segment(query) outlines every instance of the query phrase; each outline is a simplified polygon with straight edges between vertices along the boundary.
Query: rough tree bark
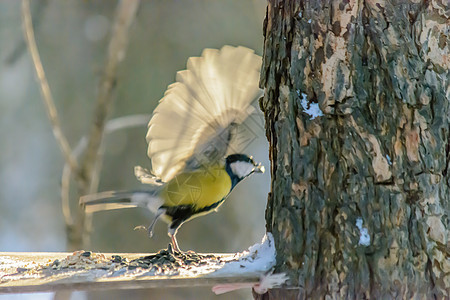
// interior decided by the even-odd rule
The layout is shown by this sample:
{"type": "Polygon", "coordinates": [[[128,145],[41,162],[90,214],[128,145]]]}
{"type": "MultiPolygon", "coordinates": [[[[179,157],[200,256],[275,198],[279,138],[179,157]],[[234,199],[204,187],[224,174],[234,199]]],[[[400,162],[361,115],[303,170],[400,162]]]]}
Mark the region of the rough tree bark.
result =
{"type": "Polygon", "coordinates": [[[272,187],[266,211],[267,231],[274,233],[277,249],[277,271],[290,274],[290,288],[274,289],[263,295],[254,295],[258,299],[351,298],[391,299],[396,298],[447,298],[450,287],[449,237],[450,162],[449,99],[449,5],[447,1],[382,1],[285,1],[269,0],[264,28],[265,41],[261,85],[266,91],[260,105],[265,114],[267,134],[270,144],[272,187]],[[307,114],[317,103],[324,115],[314,118],[307,114]]]}

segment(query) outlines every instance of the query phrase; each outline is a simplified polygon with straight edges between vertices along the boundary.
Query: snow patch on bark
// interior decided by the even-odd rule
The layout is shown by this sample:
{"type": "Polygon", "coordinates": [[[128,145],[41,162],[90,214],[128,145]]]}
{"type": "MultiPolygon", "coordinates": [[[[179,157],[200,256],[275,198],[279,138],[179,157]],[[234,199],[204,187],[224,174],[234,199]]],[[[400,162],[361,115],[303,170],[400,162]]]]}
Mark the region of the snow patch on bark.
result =
{"type": "Polygon", "coordinates": [[[368,229],[362,226],[363,222],[362,218],[360,217],[358,217],[356,221],[356,225],[360,232],[360,236],[358,244],[361,245],[365,246],[369,246],[370,244],[370,236],[368,232],[368,229]]]}
{"type": "Polygon", "coordinates": [[[312,120],[320,116],[322,116],[324,115],[318,104],[319,103],[309,103],[308,105],[307,96],[305,93],[299,93],[301,92],[297,90],[297,94],[300,96],[301,94],[301,98],[300,103],[302,107],[304,112],[310,116],[311,116],[310,120],[312,120]]]}

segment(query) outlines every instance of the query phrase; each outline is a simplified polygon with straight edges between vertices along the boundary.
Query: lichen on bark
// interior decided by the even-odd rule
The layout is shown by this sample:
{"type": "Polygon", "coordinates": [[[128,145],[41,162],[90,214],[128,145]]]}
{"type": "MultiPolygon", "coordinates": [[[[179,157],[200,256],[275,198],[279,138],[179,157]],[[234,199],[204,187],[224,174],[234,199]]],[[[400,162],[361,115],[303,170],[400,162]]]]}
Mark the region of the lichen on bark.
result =
{"type": "Polygon", "coordinates": [[[450,166],[450,89],[448,84],[450,39],[448,27],[449,5],[443,1],[283,1],[269,0],[264,28],[265,38],[261,85],[266,91],[260,105],[265,114],[270,149],[272,186],[266,211],[267,230],[274,234],[278,252],[278,271],[288,272],[299,297],[378,298],[445,297],[450,289],[449,234],[450,166]],[[304,96],[310,105],[318,104],[324,115],[312,119],[300,104],[304,96]]]}

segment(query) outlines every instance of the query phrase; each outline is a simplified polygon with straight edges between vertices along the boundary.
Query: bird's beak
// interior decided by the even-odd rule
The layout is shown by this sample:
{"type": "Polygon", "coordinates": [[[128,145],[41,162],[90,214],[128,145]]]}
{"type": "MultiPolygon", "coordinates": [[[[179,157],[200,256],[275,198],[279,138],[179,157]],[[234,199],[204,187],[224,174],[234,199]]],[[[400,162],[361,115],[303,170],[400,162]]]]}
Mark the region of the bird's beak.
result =
{"type": "Polygon", "coordinates": [[[263,165],[259,164],[254,168],[254,172],[259,173],[264,173],[265,171],[265,169],[263,165]]]}

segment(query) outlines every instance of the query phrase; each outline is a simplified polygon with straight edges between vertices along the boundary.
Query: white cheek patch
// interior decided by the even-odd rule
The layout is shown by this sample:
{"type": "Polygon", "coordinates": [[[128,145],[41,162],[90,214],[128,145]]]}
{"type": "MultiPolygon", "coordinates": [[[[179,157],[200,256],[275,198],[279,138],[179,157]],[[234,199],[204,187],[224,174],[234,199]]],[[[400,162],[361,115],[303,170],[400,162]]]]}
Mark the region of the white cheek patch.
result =
{"type": "Polygon", "coordinates": [[[230,166],[233,173],[240,178],[243,178],[247,176],[253,171],[254,167],[254,165],[250,163],[242,161],[236,161],[238,162],[231,163],[230,166]]]}

